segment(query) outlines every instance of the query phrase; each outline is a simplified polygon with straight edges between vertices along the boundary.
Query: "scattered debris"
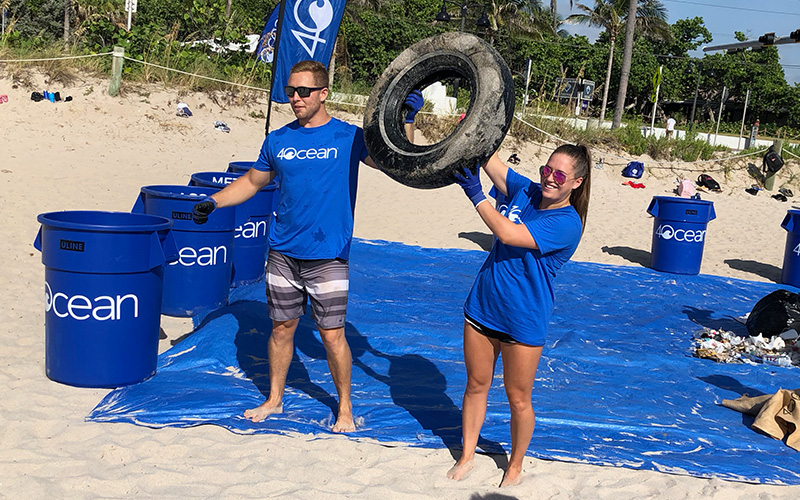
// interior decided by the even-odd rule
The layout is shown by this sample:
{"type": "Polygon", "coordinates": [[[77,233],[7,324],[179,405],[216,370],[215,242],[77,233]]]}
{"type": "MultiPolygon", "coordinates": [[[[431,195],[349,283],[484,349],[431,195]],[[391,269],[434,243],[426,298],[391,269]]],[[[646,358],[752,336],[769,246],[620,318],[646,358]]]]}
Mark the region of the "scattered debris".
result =
{"type": "Polygon", "coordinates": [[[179,117],[191,117],[193,114],[186,103],[180,102],[178,103],[177,104],[177,110],[176,115],[179,117]]]}
{"type": "Polygon", "coordinates": [[[792,329],[767,339],[760,334],[756,336],[742,336],[730,331],[705,328],[694,334],[693,343],[693,356],[725,363],[769,364],[780,366],[800,366],[800,345],[798,332],[792,329]]]}

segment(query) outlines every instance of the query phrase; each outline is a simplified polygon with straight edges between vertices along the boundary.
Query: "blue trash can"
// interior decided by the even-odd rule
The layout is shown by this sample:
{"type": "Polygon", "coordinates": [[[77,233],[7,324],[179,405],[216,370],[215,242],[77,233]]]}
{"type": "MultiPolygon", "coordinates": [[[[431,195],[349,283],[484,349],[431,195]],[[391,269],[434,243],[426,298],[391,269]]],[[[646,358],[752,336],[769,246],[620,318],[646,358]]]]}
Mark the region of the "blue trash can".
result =
{"type": "Polygon", "coordinates": [[[79,387],[117,387],[142,381],[155,374],[157,362],[164,263],[177,258],[177,250],[171,229],[172,222],[163,217],[115,212],[81,211],[65,211],[40,214],[37,219],[42,224],[33,246],[42,253],[42,261],[45,266],[45,356],[46,376],[55,381],[79,387]]]}
{"type": "Polygon", "coordinates": [[[235,173],[244,173],[250,170],[255,162],[256,161],[233,161],[228,163],[228,172],[235,173]]]}
{"type": "Polygon", "coordinates": [[[678,274],[698,274],[700,270],[708,222],[716,217],[713,205],[710,201],[673,197],[655,196],[649,206],[647,212],[655,217],[651,249],[651,269],[678,274]]]}
{"type": "MultiPolygon", "coordinates": [[[[262,189],[251,199],[235,207],[235,232],[233,262],[233,273],[232,286],[236,287],[241,285],[255,283],[263,280],[265,275],[265,263],[268,246],[269,227],[278,199],[276,193],[277,183],[274,181],[262,189]]],[[[200,172],[192,175],[190,185],[217,188],[222,188],[239,178],[244,173],[206,172],[200,172]]]]}
{"type": "Polygon", "coordinates": [[[192,207],[203,198],[219,191],[213,188],[164,185],[144,186],[131,212],[163,216],[173,220],[173,232],[178,250],[178,259],[166,266],[164,273],[164,286],[161,313],[169,316],[190,317],[204,311],[216,309],[227,304],[232,274],[234,230],[234,207],[220,208],[211,213],[206,224],[195,224],[192,219],[192,207]]]}
{"type": "Polygon", "coordinates": [[[781,227],[788,231],[786,240],[784,256],[781,279],[781,283],[800,287],[800,210],[788,210],[781,227]]]}

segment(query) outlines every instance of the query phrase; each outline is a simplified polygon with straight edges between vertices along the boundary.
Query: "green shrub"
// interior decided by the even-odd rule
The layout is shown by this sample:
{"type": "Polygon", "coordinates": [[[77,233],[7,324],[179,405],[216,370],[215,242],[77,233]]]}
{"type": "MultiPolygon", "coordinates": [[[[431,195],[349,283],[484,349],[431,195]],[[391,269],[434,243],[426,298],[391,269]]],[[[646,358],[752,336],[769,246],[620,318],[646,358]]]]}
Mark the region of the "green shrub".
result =
{"type": "Polygon", "coordinates": [[[636,156],[643,154],[647,151],[648,147],[647,140],[642,133],[639,124],[634,122],[628,122],[626,126],[615,129],[613,133],[622,147],[628,151],[631,155],[636,156]]]}
{"type": "Polygon", "coordinates": [[[672,155],[684,161],[689,162],[700,160],[707,160],[712,158],[715,148],[707,142],[696,138],[696,134],[693,134],[685,138],[681,138],[673,141],[672,150],[672,155]]]}

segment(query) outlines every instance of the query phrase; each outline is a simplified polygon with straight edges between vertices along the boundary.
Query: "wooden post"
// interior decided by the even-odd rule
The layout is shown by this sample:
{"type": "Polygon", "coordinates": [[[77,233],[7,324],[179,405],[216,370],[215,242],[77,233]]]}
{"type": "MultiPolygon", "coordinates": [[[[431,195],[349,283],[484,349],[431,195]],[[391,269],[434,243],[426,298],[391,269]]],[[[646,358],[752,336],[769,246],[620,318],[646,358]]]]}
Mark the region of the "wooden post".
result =
{"type": "Polygon", "coordinates": [[[124,57],[124,47],[115,46],[113,49],[113,58],[112,63],[111,78],[108,92],[110,96],[117,96],[121,85],[121,81],[124,57]]]}
{"type": "MultiPolygon", "coordinates": [[[[774,187],[774,178],[776,173],[772,172],[768,172],[765,174],[764,185],[765,190],[772,191],[774,187]]],[[[776,153],[780,155],[782,150],[783,139],[775,139],[773,142],[773,148],[776,153]]]]}

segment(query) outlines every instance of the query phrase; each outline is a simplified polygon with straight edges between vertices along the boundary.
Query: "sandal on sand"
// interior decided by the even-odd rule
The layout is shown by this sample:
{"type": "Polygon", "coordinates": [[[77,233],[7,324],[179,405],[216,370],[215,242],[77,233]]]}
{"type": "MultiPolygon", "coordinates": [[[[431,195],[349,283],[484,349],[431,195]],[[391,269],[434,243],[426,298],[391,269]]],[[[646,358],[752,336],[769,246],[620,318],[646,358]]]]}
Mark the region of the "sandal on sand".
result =
{"type": "Polygon", "coordinates": [[[787,197],[780,193],[774,195],[771,197],[779,201],[785,202],[787,201],[787,197]]]}
{"type": "Polygon", "coordinates": [[[230,132],[230,129],[225,122],[221,121],[217,121],[214,123],[214,127],[218,130],[228,133],[230,132]]]}
{"type": "Polygon", "coordinates": [[[783,195],[788,198],[791,197],[793,197],[793,192],[788,188],[783,187],[778,189],[779,193],[783,195]]]}
{"type": "Polygon", "coordinates": [[[749,187],[751,188],[746,188],[745,191],[746,192],[754,196],[757,195],[759,190],[753,187],[749,187]]]}

